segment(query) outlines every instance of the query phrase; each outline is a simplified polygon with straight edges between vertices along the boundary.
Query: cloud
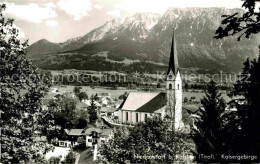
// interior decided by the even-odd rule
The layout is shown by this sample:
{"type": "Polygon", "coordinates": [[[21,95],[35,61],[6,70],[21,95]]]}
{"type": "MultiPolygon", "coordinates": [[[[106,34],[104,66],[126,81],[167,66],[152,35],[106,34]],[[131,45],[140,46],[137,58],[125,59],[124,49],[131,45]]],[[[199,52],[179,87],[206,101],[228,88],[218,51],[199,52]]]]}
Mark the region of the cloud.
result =
{"type": "Polygon", "coordinates": [[[135,12],[150,12],[163,13],[170,7],[176,7],[180,8],[191,7],[216,7],[237,8],[241,8],[241,6],[243,2],[240,0],[180,0],[159,0],[161,1],[155,0],[118,0],[117,3],[114,3],[114,7],[121,10],[135,12]]]}
{"type": "Polygon", "coordinates": [[[46,19],[53,18],[57,17],[56,11],[52,8],[54,8],[54,6],[51,6],[51,3],[47,3],[46,5],[42,7],[37,4],[33,3],[31,3],[27,5],[17,5],[13,3],[6,3],[7,7],[6,9],[6,13],[14,15],[14,16],[24,20],[29,21],[35,23],[40,23],[44,20],[46,19]]]}
{"type": "Polygon", "coordinates": [[[45,23],[46,25],[51,26],[57,26],[58,24],[58,22],[54,20],[47,20],[45,23]]]}
{"type": "Polygon", "coordinates": [[[53,2],[49,2],[45,4],[44,5],[44,6],[52,8],[56,8],[56,6],[53,2]]]}
{"type": "Polygon", "coordinates": [[[57,4],[60,8],[61,9],[65,11],[68,14],[73,17],[74,20],[79,20],[83,17],[88,15],[88,11],[92,10],[91,9],[91,1],[89,0],[76,0],[78,1],[72,0],[59,0],[57,4]]]}
{"type": "Polygon", "coordinates": [[[94,5],[94,8],[98,9],[102,9],[104,7],[100,5],[94,5]]]}
{"type": "Polygon", "coordinates": [[[120,17],[121,15],[120,11],[118,10],[114,10],[110,11],[107,11],[107,14],[115,17],[120,17]]]}

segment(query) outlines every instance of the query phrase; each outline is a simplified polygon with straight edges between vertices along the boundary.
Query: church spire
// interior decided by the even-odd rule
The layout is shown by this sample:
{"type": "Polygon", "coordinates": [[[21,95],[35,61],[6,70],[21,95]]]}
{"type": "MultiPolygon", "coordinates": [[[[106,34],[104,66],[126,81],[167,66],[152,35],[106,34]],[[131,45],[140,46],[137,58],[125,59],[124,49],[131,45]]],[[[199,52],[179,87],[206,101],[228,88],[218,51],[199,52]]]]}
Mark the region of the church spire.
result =
{"type": "Polygon", "coordinates": [[[169,65],[167,73],[167,75],[169,74],[170,70],[172,70],[175,76],[177,74],[178,66],[179,68],[178,63],[177,50],[176,46],[175,35],[173,30],[172,44],[171,47],[170,58],[169,65]]]}

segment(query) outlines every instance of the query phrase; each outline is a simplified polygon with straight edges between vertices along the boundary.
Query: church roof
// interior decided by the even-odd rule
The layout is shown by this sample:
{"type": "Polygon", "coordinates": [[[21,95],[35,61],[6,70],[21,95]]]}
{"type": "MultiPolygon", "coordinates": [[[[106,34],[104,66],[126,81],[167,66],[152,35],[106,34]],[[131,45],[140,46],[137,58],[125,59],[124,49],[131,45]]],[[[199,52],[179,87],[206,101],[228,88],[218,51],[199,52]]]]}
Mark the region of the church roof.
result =
{"type": "Polygon", "coordinates": [[[64,129],[64,131],[65,131],[67,135],[78,136],[82,135],[84,131],[84,129],[64,129]]]}
{"type": "Polygon", "coordinates": [[[128,110],[132,111],[141,112],[152,113],[160,109],[166,105],[166,97],[165,93],[161,92],[130,92],[127,98],[121,108],[123,110],[128,110]]]}
{"type": "Polygon", "coordinates": [[[170,56],[169,65],[168,69],[167,74],[168,75],[171,69],[173,71],[174,75],[176,75],[178,70],[179,65],[178,64],[178,59],[177,50],[175,36],[174,31],[173,33],[172,42],[170,56]]]}

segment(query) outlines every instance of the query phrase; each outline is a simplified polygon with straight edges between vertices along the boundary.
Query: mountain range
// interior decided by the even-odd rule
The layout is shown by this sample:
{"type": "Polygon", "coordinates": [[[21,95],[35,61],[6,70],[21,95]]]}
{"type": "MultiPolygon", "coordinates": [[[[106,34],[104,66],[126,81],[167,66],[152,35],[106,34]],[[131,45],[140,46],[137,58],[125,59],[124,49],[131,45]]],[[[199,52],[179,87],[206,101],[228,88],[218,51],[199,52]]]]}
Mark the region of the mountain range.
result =
{"type": "Polygon", "coordinates": [[[236,73],[240,71],[246,58],[256,58],[258,54],[258,50],[259,36],[256,35],[249,39],[243,39],[237,42],[237,36],[233,36],[219,40],[213,39],[216,30],[221,24],[221,15],[232,14],[237,12],[240,14],[244,11],[240,9],[212,8],[170,8],[162,15],[151,13],[138,13],[124,19],[115,19],[107,22],[103,25],[94,29],[85,35],[80,37],[70,39],[62,43],[52,43],[45,39],[42,39],[32,44],[26,49],[34,64],[41,68],[51,70],[72,69],[105,71],[125,71],[136,72],[134,71],[148,72],[165,71],[169,60],[171,41],[172,35],[174,30],[177,43],[177,48],[180,67],[184,70],[191,70],[197,72],[216,72],[220,71],[236,73]]]}

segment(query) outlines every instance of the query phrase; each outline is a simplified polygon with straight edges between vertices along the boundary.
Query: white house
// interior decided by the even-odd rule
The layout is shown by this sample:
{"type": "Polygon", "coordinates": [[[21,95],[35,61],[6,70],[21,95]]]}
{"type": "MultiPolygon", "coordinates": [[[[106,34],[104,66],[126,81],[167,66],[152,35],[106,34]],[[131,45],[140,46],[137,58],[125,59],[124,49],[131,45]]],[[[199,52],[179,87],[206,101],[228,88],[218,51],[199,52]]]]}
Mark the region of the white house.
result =
{"type": "Polygon", "coordinates": [[[85,130],[83,129],[64,129],[64,135],[63,139],[58,141],[59,142],[59,146],[64,147],[72,147],[76,146],[85,141],[85,130]]]}
{"type": "Polygon", "coordinates": [[[86,147],[92,147],[93,145],[93,143],[101,143],[106,142],[110,139],[112,138],[113,134],[112,129],[108,129],[92,128],[88,128],[85,133],[86,135],[86,147]]]}

